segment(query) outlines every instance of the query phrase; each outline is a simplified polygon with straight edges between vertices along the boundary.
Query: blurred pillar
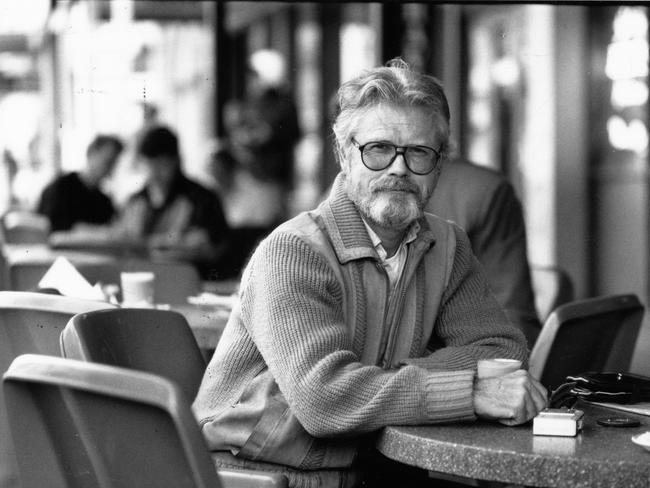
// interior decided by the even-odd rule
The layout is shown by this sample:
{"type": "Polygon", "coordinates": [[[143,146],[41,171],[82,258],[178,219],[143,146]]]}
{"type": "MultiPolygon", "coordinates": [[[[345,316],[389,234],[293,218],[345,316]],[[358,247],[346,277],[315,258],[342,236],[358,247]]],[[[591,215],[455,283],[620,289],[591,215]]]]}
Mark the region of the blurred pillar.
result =
{"type": "Polygon", "coordinates": [[[321,119],[322,155],[321,184],[323,190],[329,187],[338,171],[338,166],[331,148],[331,100],[340,83],[340,44],[339,31],[341,24],[341,8],[339,4],[321,4],[320,9],[320,23],[322,27],[321,72],[321,119]]]}
{"type": "Polygon", "coordinates": [[[436,5],[431,7],[429,29],[431,30],[432,48],[430,68],[432,74],[441,80],[449,103],[451,116],[451,134],[456,143],[460,155],[465,156],[466,145],[464,138],[465,131],[463,126],[466,109],[467,89],[467,74],[469,70],[466,25],[466,19],[462,12],[462,6],[456,5],[436,5]]]}
{"type": "Polygon", "coordinates": [[[398,2],[390,2],[382,5],[382,11],[381,56],[382,64],[395,57],[402,55],[402,42],[404,35],[404,27],[402,15],[402,5],[398,2]]]}
{"type": "Polygon", "coordinates": [[[232,70],[228,67],[232,66],[232,51],[228,33],[225,28],[225,17],[226,7],[225,2],[215,2],[211,4],[212,10],[212,20],[214,29],[215,77],[215,91],[214,130],[217,137],[223,136],[225,132],[223,121],[223,108],[232,91],[232,81],[231,76],[232,70]]]}
{"type": "Polygon", "coordinates": [[[42,147],[42,153],[52,158],[44,163],[55,173],[61,170],[61,148],[59,142],[59,130],[63,123],[60,90],[60,78],[59,69],[61,65],[59,58],[58,40],[56,35],[47,32],[42,38],[38,53],[38,68],[39,82],[43,103],[43,123],[39,128],[42,147]]]}
{"type": "Polygon", "coordinates": [[[649,236],[650,208],[650,172],[648,168],[648,88],[650,81],[648,74],[648,10],[644,7],[589,7],[590,66],[588,65],[590,98],[588,133],[591,137],[590,152],[591,241],[592,263],[591,270],[592,293],[600,295],[632,291],[642,298],[650,296],[650,241],[649,236]]]}
{"type": "MultiPolygon", "coordinates": [[[[589,78],[595,71],[590,64],[594,53],[589,53],[587,12],[585,6],[563,6],[561,10],[554,11],[554,50],[556,54],[554,82],[556,124],[555,129],[555,145],[556,163],[554,180],[555,249],[555,263],[568,272],[572,279],[576,298],[591,296],[593,291],[589,282],[594,247],[590,243],[590,205],[589,148],[594,146],[589,135],[594,133],[590,128],[590,119],[595,112],[589,110],[589,78]]],[[[602,98],[598,97],[598,105],[609,97],[603,94],[602,98]]]]}

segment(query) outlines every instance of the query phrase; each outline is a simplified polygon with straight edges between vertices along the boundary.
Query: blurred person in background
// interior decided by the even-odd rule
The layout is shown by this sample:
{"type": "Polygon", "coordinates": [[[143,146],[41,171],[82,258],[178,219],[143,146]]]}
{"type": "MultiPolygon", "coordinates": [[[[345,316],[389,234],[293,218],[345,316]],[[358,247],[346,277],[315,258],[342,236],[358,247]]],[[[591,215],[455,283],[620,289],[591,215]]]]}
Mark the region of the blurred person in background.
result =
{"type": "Polygon", "coordinates": [[[468,234],[474,254],[482,265],[491,288],[510,320],[522,330],[531,349],[541,329],[535,306],[535,300],[527,254],[526,233],[522,207],[512,186],[500,172],[456,158],[445,161],[435,191],[425,210],[456,223],[468,234]]]}
{"type": "Polygon", "coordinates": [[[112,171],[123,149],[123,144],[119,138],[109,135],[97,135],[87,147],[86,156],[86,165],[81,171],[68,173],[60,176],[46,186],[42,193],[36,209],[38,213],[44,214],[49,218],[52,231],[64,231],[72,229],[76,224],[105,224],[111,221],[115,214],[115,208],[110,198],[101,189],[101,185],[104,180],[112,171]]]}
{"type": "Polygon", "coordinates": [[[143,187],[131,195],[111,223],[105,226],[79,225],[69,232],[53,232],[50,239],[51,244],[56,247],[77,246],[107,247],[123,254],[137,254],[156,259],[191,262],[196,266],[204,279],[217,279],[222,277],[220,269],[222,255],[228,244],[229,232],[220,199],[215,192],[188,178],[182,171],[178,138],[170,128],[162,125],[152,125],[141,132],[137,140],[135,150],[136,164],[142,165],[145,175],[143,187]]]}
{"type": "Polygon", "coordinates": [[[300,137],[300,132],[296,107],[291,93],[284,79],[284,60],[278,52],[267,50],[254,52],[250,60],[252,79],[247,97],[243,100],[230,100],[223,113],[227,136],[213,156],[213,170],[224,203],[227,220],[233,231],[233,253],[230,257],[233,275],[238,275],[246,259],[257,242],[288,217],[288,200],[293,189],[294,147],[300,137]],[[227,180],[229,184],[219,184],[219,180],[227,180]]]}
{"type": "Polygon", "coordinates": [[[204,278],[219,277],[219,263],[229,238],[229,228],[226,222],[220,199],[213,191],[186,177],[182,170],[177,135],[170,129],[159,124],[144,129],[137,142],[136,155],[139,163],[145,167],[146,183],[141,190],[129,198],[113,227],[118,235],[131,241],[145,240],[152,257],[192,261],[201,272],[204,278]]]}

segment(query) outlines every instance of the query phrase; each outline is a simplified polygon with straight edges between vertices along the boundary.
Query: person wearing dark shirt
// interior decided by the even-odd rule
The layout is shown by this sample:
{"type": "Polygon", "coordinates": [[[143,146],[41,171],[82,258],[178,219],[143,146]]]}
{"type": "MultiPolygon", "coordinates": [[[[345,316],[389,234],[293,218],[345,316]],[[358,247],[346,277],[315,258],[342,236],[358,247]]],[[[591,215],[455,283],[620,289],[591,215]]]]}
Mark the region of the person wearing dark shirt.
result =
{"type": "Polygon", "coordinates": [[[69,173],[62,175],[49,184],[43,191],[36,211],[49,217],[52,231],[71,230],[77,223],[98,224],[106,224],[113,218],[115,211],[112,201],[99,187],[102,181],[110,174],[123,149],[123,144],[117,137],[106,135],[98,135],[89,145],[86,152],[87,160],[86,166],[82,171],[69,173]]]}
{"type": "Polygon", "coordinates": [[[113,228],[116,234],[129,240],[145,242],[151,254],[155,257],[193,262],[206,278],[219,278],[219,260],[225,248],[229,235],[229,230],[219,197],[213,192],[186,177],[182,171],[177,137],[168,127],[155,126],[146,130],[138,141],[136,152],[138,159],[145,167],[148,174],[145,186],[128,200],[113,228]]]}

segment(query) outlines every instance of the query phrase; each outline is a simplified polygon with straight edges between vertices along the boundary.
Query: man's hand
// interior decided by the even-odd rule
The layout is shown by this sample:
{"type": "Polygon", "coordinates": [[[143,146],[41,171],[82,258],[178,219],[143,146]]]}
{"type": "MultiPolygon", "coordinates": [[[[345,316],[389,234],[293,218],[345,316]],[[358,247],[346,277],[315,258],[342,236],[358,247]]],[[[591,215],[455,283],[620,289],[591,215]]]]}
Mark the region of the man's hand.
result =
{"type": "Polygon", "coordinates": [[[496,420],[506,425],[517,425],[525,423],[537,415],[540,410],[546,407],[547,401],[547,390],[525,370],[518,370],[506,375],[475,380],[473,398],[475,414],[479,417],[496,420]]]}

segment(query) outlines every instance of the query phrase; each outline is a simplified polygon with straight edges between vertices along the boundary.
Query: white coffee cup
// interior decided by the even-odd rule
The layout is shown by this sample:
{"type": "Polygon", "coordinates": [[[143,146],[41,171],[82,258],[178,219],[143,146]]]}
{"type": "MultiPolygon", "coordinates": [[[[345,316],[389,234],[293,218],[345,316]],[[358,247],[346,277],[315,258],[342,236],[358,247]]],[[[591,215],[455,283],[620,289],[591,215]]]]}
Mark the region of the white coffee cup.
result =
{"type": "Polygon", "coordinates": [[[128,306],[152,306],[154,303],[154,284],[155,276],[153,272],[143,271],[135,271],[133,272],[122,272],[120,276],[121,280],[122,298],[122,304],[128,306]]]}
{"type": "Polygon", "coordinates": [[[477,369],[478,378],[485,378],[501,376],[515,371],[521,369],[522,363],[520,360],[510,359],[504,359],[499,358],[495,359],[488,359],[478,360],[477,369]]]}

